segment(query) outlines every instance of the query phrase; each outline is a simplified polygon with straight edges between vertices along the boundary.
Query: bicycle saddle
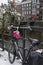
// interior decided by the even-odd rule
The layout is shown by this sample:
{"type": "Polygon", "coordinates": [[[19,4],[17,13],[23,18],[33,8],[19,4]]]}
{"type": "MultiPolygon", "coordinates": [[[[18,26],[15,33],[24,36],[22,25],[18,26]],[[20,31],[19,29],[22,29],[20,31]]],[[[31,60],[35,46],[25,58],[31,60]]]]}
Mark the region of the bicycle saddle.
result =
{"type": "Polygon", "coordinates": [[[41,42],[37,39],[29,38],[29,39],[33,46],[41,44],[39,43],[41,42]]]}

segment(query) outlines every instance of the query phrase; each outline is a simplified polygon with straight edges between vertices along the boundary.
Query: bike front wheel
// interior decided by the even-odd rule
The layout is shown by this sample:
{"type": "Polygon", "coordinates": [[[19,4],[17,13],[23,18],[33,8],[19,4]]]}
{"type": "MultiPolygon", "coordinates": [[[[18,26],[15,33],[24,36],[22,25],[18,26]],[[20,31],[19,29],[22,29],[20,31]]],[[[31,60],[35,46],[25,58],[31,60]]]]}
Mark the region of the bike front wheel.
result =
{"type": "Polygon", "coordinates": [[[8,57],[11,64],[15,62],[14,61],[16,56],[16,50],[14,44],[14,43],[11,39],[9,42],[9,46],[8,57]]]}

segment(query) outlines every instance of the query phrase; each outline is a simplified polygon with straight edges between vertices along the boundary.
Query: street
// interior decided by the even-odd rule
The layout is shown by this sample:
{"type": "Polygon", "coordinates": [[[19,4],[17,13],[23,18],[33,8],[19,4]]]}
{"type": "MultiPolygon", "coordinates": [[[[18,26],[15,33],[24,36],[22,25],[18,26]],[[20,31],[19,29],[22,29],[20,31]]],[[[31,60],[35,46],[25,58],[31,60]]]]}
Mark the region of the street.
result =
{"type": "Polygon", "coordinates": [[[15,59],[15,62],[12,64],[9,62],[8,56],[8,52],[6,51],[1,51],[1,47],[0,49],[0,65],[17,65],[21,65],[21,60],[19,59],[20,60],[15,59]]]}

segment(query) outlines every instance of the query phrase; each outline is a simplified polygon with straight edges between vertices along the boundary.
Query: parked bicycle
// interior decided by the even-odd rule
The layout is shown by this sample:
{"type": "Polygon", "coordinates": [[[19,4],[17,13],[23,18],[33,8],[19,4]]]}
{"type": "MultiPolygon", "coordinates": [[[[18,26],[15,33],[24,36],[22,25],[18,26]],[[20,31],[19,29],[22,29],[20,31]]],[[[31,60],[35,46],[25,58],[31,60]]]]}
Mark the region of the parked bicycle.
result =
{"type": "Polygon", "coordinates": [[[11,38],[9,42],[9,49],[8,54],[9,60],[11,64],[14,62],[16,56],[18,56],[22,59],[20,60],[24,59],[22,58],[22,54],[19,48],[18,44],[18,40],[20,37],[20,32],[18,30],[18,26],[16,31],[15,32],[12,26],[10,27],[11,33],[11,38]]]}
{"type": "MultiPolygon", "coordinates": [[[[18,55],[23,63],[23,55],[19,48],[18,43],[18,39],[20,38],[20,34],[18,30],[19,28],[25,29],[29,28],[27,29],[32,30],[31,27],[27,26],[29,27],[14,27],[12,25],[8,27],[11,31],[12,36],[11,34],[11,40],[9,41],[10,45],[9,43],[9,48],[8,55],[10,63],[13,63],[15,59],[16,55],[17,57],[18,55]],[[14,28],[18,29],[15,31],[14,32],[14,28]]],[[[29,39],[24,38],[24,40],[29,40],[31,44],[29,47],[28,52],[25,58],[24,63],[27,64],[29,60],[29,55],[32,50],[33,52],[33,47],[35,47],[35,46],[40,44],[40,41],[36,39],[29,38],[29,39]]],[[[26,49],[24,48],[24,50],[28,50],[26,49]]]]}

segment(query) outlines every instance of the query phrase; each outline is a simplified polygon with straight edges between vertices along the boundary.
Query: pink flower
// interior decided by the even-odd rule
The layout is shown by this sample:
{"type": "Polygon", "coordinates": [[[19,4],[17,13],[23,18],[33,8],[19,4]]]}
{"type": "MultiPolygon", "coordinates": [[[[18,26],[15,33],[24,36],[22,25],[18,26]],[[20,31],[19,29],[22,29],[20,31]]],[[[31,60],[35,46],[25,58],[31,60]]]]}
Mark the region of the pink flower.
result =
{"type": "Polygon", "coordinates": [[[13,31],[13,34],[15,38],[19,39],[20,38],[20,34],[19,31],[13,31]]]}

